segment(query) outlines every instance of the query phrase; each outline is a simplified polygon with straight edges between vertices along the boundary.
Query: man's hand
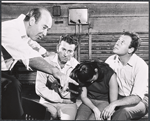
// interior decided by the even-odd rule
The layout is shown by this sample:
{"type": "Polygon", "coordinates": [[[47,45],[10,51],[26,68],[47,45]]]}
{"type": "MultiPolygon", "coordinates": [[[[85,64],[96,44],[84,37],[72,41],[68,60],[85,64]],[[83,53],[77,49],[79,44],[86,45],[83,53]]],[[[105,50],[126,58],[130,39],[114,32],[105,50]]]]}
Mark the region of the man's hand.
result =
{"type": "Polygon", "coordinates": [[[93,110],[93,111],[95,115],[96,120],[102,120],[100,117],[101,112],[100,111],[96,106],[93,110]]]}
{"type": "MultiPolygon", "coordinates": [[[[75,84],[76,85],[80,85],[78,83],[69,77],[64,74],[61,75],[60,84],[63,89],[62,90],[64,93],[68,88],[68,86],[69,82],[75,84]]],[[[48,81],[49,79],[51,83],[52,82],[56,81],[57,83],[57,79],[50,75],[48,78],[48,81]]],[[[59,84],[59,83],[58,82],[58,84],[59,84]]]]}
{"type": "Polygon", "coordinates": [[[148,111],[149,109],[149,100],[148,95],[145,95],[142,101],[145,105],[147,109],[148,111]]]}
{"type": "Polygon", "coordinates": [[[102,112],[100,117],[104,119],[107,119],[111,117],[115,111],[114,108],[115,110],[115,105],[112,103],[108,105],[102,112]]]}
{"type": "Polygon", "coordinates": [[[69,82],[75,84],[75,85],[79,85],[77,82],[64,74],[61,75],[60,83],[63,88],[63,91],[66,91],[68,87],[69,83],[69,82]]]}

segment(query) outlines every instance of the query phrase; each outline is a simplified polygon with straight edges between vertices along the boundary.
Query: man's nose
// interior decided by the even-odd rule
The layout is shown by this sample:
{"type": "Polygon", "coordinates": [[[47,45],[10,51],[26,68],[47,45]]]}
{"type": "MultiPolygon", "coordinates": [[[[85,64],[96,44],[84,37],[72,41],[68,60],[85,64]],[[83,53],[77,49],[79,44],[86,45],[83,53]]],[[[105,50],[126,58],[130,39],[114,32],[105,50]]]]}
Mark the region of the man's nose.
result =
{"type": "Polygon", "coordinates": [[[43,35],[46,36],[47,34],[47,30],[46,28],[43,32],[43,35]]]}
{"type": "Polygon", "coordinates": [[[118,40],[115,44],[115,45],[119,45],[120,43],[118,40]]]}
{"type": "Polygon", "coordinates": [[[64,52],[65,56],[68,56],[69,55],[68,51],[66,51],[64,52]]]}

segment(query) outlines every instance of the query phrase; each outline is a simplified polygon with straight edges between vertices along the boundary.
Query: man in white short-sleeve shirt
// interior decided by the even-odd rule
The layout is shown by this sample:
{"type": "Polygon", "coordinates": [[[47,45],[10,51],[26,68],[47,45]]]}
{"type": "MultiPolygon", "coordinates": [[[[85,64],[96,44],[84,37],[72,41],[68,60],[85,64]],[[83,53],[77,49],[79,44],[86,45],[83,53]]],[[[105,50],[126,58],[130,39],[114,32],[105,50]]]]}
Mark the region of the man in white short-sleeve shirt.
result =
{"type": "Polygon", "coordinates": [[[138,119],[145,115],[147,111],[145,103],[142,101],[147,93],[148,93],[148,66],[144,60],[135,54],[135,52],[138,48],[140,44],[140,39],[137,33],[128,32],[124,32],[124,34],[120,36],[113,49],[113,53],[116,53],[108,58],[105,62],[109,64],[112,69],[116,72],[117,76],[117,80],[119,87],[119,99],[111,103],[110,104],[102,113],[103,117],[108,117],[112,115],[112,120],[125,120],[138,119]]]}
{"type": "Polygon", "coordinates": [[[12,75],[9,73],[17,61],[22,61],[28,70],[29,69],[33,68],[49,74],[52,74],[54,77],[59,79],[62,86],[65,91],[68,86],[68,82],[71,82],[77,84],[76,82],[64,74],[60,72],[57,68],[50,64],[42,58],[41,54],[32,48],[29,44],[29,39],[31,39],[35,41],[42,38],[47,35],[47,31],[51,28],[52,24],[52,18],[50,13],[47,9],[43,8],[36,8],[31,10],[25,15],[21,14],[18,18],[11,20],[2,22],[1,35],[1,44],[6,53],[7,51],[12,59],[8,58],[1,51],[1,69],[2,75],[1,79],[2,83],[2,119],[18,119],[23,115],[23,111],[21,103],[20,92],[20,84],[18,80],[12,75]]]}
{"type": "MultiPolygon", "coordinates": [[[[40,71],[37,72],[36,81],[36,93],[40,96],[40,100],[39,102],[47,107],[48,111],[51,113],[51,117],[54,119],[69,120],[75,120],[76,112],[77,112],[77,108],[76,104],[73,100],[70,92],[66,91],[64,92],[59,88],[51,86],[57,84],[54,80],[52,75],[47,74],[40,71]]],[[[57,46],[57,53],[53,52],[47,57],[44,59],[48,62],[51,63],[55,66],[63,73],[69,76],[72,70],[80,63],[73,57],[77,48],[78,44],[78,41],[75,36],[71,35],[66,35],[61,37],[57,46]]]]}

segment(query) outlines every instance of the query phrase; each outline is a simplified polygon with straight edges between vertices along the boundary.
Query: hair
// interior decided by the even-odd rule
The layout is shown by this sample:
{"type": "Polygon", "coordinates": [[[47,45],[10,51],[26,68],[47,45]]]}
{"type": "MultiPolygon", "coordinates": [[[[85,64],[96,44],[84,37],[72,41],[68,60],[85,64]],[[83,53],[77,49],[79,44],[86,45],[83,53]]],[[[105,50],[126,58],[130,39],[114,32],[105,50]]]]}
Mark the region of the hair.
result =
{"type": "Polygon", "coordinates": [[[65,36],[61,36],[59,42],[60,45],[61,41],[64,41],[68,43],[69,44],[74,44],[75,46],[75,51],[77,49],[78,45],[78,38],[74,35],[63,35],[65,36]]]}
{"type": "MultiPolygon", "coordinates": [[[[88,80],[91,79],[92,79],[92,78],[95,73],[93,66],[89,63],[85,63],[85,61],[77,73],[77,76],[80,82],[84,84],[88,84],[88,80]]],[[[81,62],[81,64],[82,64],[82,63],[81,62]]]]}
{"type": "Polygon", "coordinates": [[[141,43],[141,39],[137,33],[133,32],[132,32],[127,31],[122,34],[125,35],[130,36],[132,40],[130,44],[129,48],[132,48],[133,46],[134,50],[132,53],[132,54],[136,52],[136,51],[139,47],[141,43]]]}
{"type": "Polygon", "coordinates": [[[76,66],[73,70],[70,75],[70,77],[78,82],[80,86],[89,85],[93,82],[88,81],[92,79],[95,74],[96,74],[95,69],[96,67],[98,70],[98,79],[96,79],[100,81],[104,78],[105,72],[106,74],[109,67],[109,65],[105,63],[98,60],[86,60],[88,61],[84,61],[76,66]]]}
{"type": "Polygon", "coordinates": [[[25,18],[24,21],[29,21],[31,17],[34,17],[36,22],[39,22],[37,21],[41,18],[42,12],[42,10],[44,10],[50,13],[51,16],[51,13],[45,8],[35,8],[33,9],[32,9],[27,13],[25,18]]]}

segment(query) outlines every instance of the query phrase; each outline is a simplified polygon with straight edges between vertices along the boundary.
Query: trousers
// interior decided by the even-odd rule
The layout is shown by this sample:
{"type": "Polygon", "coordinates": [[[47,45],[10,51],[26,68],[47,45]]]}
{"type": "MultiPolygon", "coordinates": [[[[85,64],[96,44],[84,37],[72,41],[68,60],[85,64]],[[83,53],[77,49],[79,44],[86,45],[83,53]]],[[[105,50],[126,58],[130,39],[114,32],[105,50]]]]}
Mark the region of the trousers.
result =
{"type": "Polygon", "coordinates": [[[75,120],[76,113],[77,111],[77,107],[76,103],[71,104],[57,103],[46,102],[42,103],[42,104],[47,107],[47,109],[50,113],[52,117],[52,119],[56,120],[60,119],[58,120],[75,120]]]}
{"type": "MultiPolygon", "coordinates": [[[[76,117],[76,120],[96,120],[95,117],[94,113],[93,112],[88,106],[83,103],[79,106],[76,117]]],[[[109,102],[107,101],[102,100],[98,100],[90,99],[95,106],[98,107],[99,110],[102,111],[103,111],[104,108],[109,105],[109,102]]]]}
{"type": "Polygon", "coordinates": [[[23,115],[23,111],[21,99],[21,85],[19,81],[14,77],[16,76],[10,75],[8,71],[2,71],[1,74],[1,91],[2,91],[1,95],[2,99],[0,100],[2,100],[2,104],[1,109],[2,107],[1,114],[2,119],[21,119],[19,118],[23,115]]]}
{"type": "MultiPolygon", "coordinates": [[[[147,110],[145,105],[141,100],[139,103],[135,105],[123,106],[119,107],[115,112],[112,117],[112,120],[128,120],[135,119],[139,119],[144,116],[147,112],[147,110]]],[[[119,98],[121,98],[120,95],[119,98]]]]}

